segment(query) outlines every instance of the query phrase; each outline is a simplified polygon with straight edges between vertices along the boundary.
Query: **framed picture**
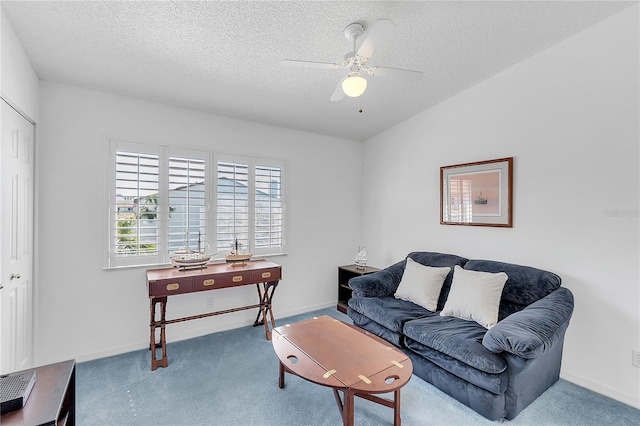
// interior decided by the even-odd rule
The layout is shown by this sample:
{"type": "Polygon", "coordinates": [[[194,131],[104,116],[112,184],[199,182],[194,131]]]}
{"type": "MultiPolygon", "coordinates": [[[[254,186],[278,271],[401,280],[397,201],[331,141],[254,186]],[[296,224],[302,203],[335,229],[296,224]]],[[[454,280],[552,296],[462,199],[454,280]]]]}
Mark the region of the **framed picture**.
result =
{"type": "Polygon", "coordinates": [[[441,211],[440,224],[504,227],[512,227],[512,205],[513,157],[440,167],[441,211]]]}

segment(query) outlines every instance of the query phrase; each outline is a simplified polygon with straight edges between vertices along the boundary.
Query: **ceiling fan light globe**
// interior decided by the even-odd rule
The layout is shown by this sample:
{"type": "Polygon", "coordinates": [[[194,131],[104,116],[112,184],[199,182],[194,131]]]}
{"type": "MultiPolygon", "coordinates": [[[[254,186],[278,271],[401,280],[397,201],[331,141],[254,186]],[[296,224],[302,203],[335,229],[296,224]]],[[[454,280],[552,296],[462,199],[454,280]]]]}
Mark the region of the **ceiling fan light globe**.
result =
{"type": "Polygon", "coordinates": [[[342,88],[345,94],[350,97],[357,97],[362,95],[366,89],[367,85],[367,80],[362,77],[356,73],[352,73],[346,78],[342,82],[342,88]]]}

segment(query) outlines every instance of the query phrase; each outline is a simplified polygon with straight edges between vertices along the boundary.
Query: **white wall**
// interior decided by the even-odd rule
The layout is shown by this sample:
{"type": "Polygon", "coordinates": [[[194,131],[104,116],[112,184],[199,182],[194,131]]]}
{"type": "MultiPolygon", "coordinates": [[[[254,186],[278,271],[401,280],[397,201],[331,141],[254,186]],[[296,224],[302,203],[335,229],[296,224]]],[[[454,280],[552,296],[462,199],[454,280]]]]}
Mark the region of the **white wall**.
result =
{"type": "Polygon", "coordinates": [[[637,407],[640,406],[640,369],[631,366],[631,349],[640,350],[639,235],[639,122],[638,9],[636,5],[408,120],[365,143],[363,186],[363,238],[371,265],[383,267],[402,259],[411,250],[448,252],[472,258],[485,258],[534,266],[558,273],[575,297],[575,311],[566,336],[562,377],[637,407]],[[510,229],[439,225],[439,170],[442,166],[514,156],[514,227],[510,229]]]}
{"type": "Polygon", "coordinates": [[[36,122],[38,118],[39,100],[38,96],[39,80],[15,34],[11,24],[6,17],[3,11],[0,10],[0,16],[1,44],[0,51],[1,55],[0,74],[0,88],[3,97],[14,106],[18,108],[32,120],[36,122]]]}
{"type": "MultiPolygon", "coordinates": [[[[42,81],[38,173],[40,216],[38,240],[40,244],[38,322],[36,362],[40,364],[70,358],[84,360],[149,346],[149,304],[146,290],[145,269],[102,270],[105,171],[108,138],[207,149],[221,152],[280,158],[288,160],[287,177],[288,255],[270,259],[283,265],[283,278],[275,293],[274,310],[277,318],[333,305],[337,299],[337,266],[351,261],[360,242],[360,198],[351,195],[359,193],[361,186],[362,143],[274,127],[42,81]]],[[[172,297],[168,301],[167,316],[173,318],[207,312],[206,298],[214,297],[214,311],[258,302],[255,286],[172,297]]],[[[168,342],[254,323],[256,309],[171,325],[167,328],[168,342]]]]}

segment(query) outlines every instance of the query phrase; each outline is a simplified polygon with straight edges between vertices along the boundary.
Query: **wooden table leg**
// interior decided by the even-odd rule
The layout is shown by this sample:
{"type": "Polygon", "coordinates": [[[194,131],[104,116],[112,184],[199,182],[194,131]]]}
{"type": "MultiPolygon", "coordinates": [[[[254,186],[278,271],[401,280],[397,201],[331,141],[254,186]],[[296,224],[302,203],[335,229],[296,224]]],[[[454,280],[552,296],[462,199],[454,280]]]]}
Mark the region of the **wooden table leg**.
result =
{"type": "Polygon", "coordinates": [[[272,307],[272,303],[273,295],[277,286],[278,281],[272,282],[263,282],[264,293],[262,290],[259,283],[256,284],[259,298],[260,306],[256,319],[253,325],[255,327],[264,324],[266,339],[271,341],[271,330],[276,327],[272,307]],[[269,323],[268,316],[270,317],[271,325],[271,329],[269,328],[269,323]]]}
{"type": "MultiPolygon", "coordinates": [[[[265,288],[265,292],[268,292],[270,287],[271,291],[271,292],[267,299],[268,303],[265,310],[265,314],[268,313],[270,317],[271,327],[271,329],[275,328],[276,326],[272,308],[272,301],[278,282],[276,281],[277,282],[273,282],[267,283],[267,287],[265,288]]],[[[266,322],[266,316],[264,319],[265,319],[266,322]]]]}
{"type": "MultiPolygon", "coordinates": [[[[149,350],[153,351],[155,347],[156,343],[155,342],[155,331],[156,327],[155,316],[156,316],[154,299],[150,297],[149,302],[150,300],[150,339],[149,350]]],[[[153,369],[153,364],[152,367],[153,369]]]]}
{"type": "Polygon", "coordinates": [[[400,407],[400,389],[394,390],[394,426],[401,426],[400,407]]]}
{"type": "Polygon", "coordinates": [[[344,408],[342,401],[342,400],[338,391],[336,388],[332,388],[337,405],[342,417],[344,408]]]}
{"type": "Polygon", "coordinates": [[[283,363],[281,362],[279,362],[279,388],[282,389],[285,387],[285,367],[283,363]]]}
{"type": "Polygon", "coordinates": [[[150,312],[151,316],[150,327],[150,339],[151,361],[151,369],[152,371],[156,370],[159,366],[165,368],[168,366],[168,359],[166,353],[166,332],[165,334],[166,309],[167,297],[158,297],[156,298],[150,298],[150,312]],[[160,321],[156,320],[156,304],[160,304],[160,321]],[[156,348],[161,347],[162,351],[162,358],[157,360],[156,353],[156,348]],[[158,324],[160,327],[160,342],[156,342],[156,331],[158,324]]]}
{"type": "Polygon", "coordinates": [[[343,426],[354,426],[354,393],[351,389],[347,388],[344,392],[343,410],[342,415],[343,413],[343,426]]]}

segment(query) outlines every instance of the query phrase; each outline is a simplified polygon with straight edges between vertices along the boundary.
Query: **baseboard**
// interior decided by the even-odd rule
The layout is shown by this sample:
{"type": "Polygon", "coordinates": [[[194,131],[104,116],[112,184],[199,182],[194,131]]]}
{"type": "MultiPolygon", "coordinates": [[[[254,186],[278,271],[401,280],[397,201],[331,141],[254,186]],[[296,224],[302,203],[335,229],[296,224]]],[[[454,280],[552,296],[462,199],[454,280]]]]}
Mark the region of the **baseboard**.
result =
{"type": "Polygon", "coordinates": [[[637,395],[630,395],[619,392],[618,390],[602,384],[580,375],[574,374],[570,372],[562,371],[560,376],[563,379],[585,388],[606,396],[636,408],[640,409],[640,397],[637,395]]]}
{"type": "MultiPolygon", "coordinates": [[[[196,326],[197,322],[193,322],[193,327],[184,328],[178,331],[169,333],[167,339],[168,343],[180,341],[198,337],[210,334],[248,326],[253,324],[253,319],[239,318],[240,319],[228,322],[209,324],[206,326],[196,326]]],[[[88,353],[76,356],[75,358],[77,362],[84,362],[148,348],[149,346],[149,340],[145,340],[127,345],[109,348],[108,350],[88,353]]],[[[276,325],[283,325],[279,320],[284,318],[328,308],[336,305],[335,301],[316,305],[298,308],[294,309],[275,313],[276,325]]]]}
{"type": "Polygon", "coordinates": [[[78,362],[84,362],[107,357],[118,355],[129,352],[136,351],[141,349],[145,349],[149,347],[149,340],[144,341],[146,342],[141,342],[133,344],[114,347],[104,351],[92,352],[78,355],[73,358],[78,362]]]}

